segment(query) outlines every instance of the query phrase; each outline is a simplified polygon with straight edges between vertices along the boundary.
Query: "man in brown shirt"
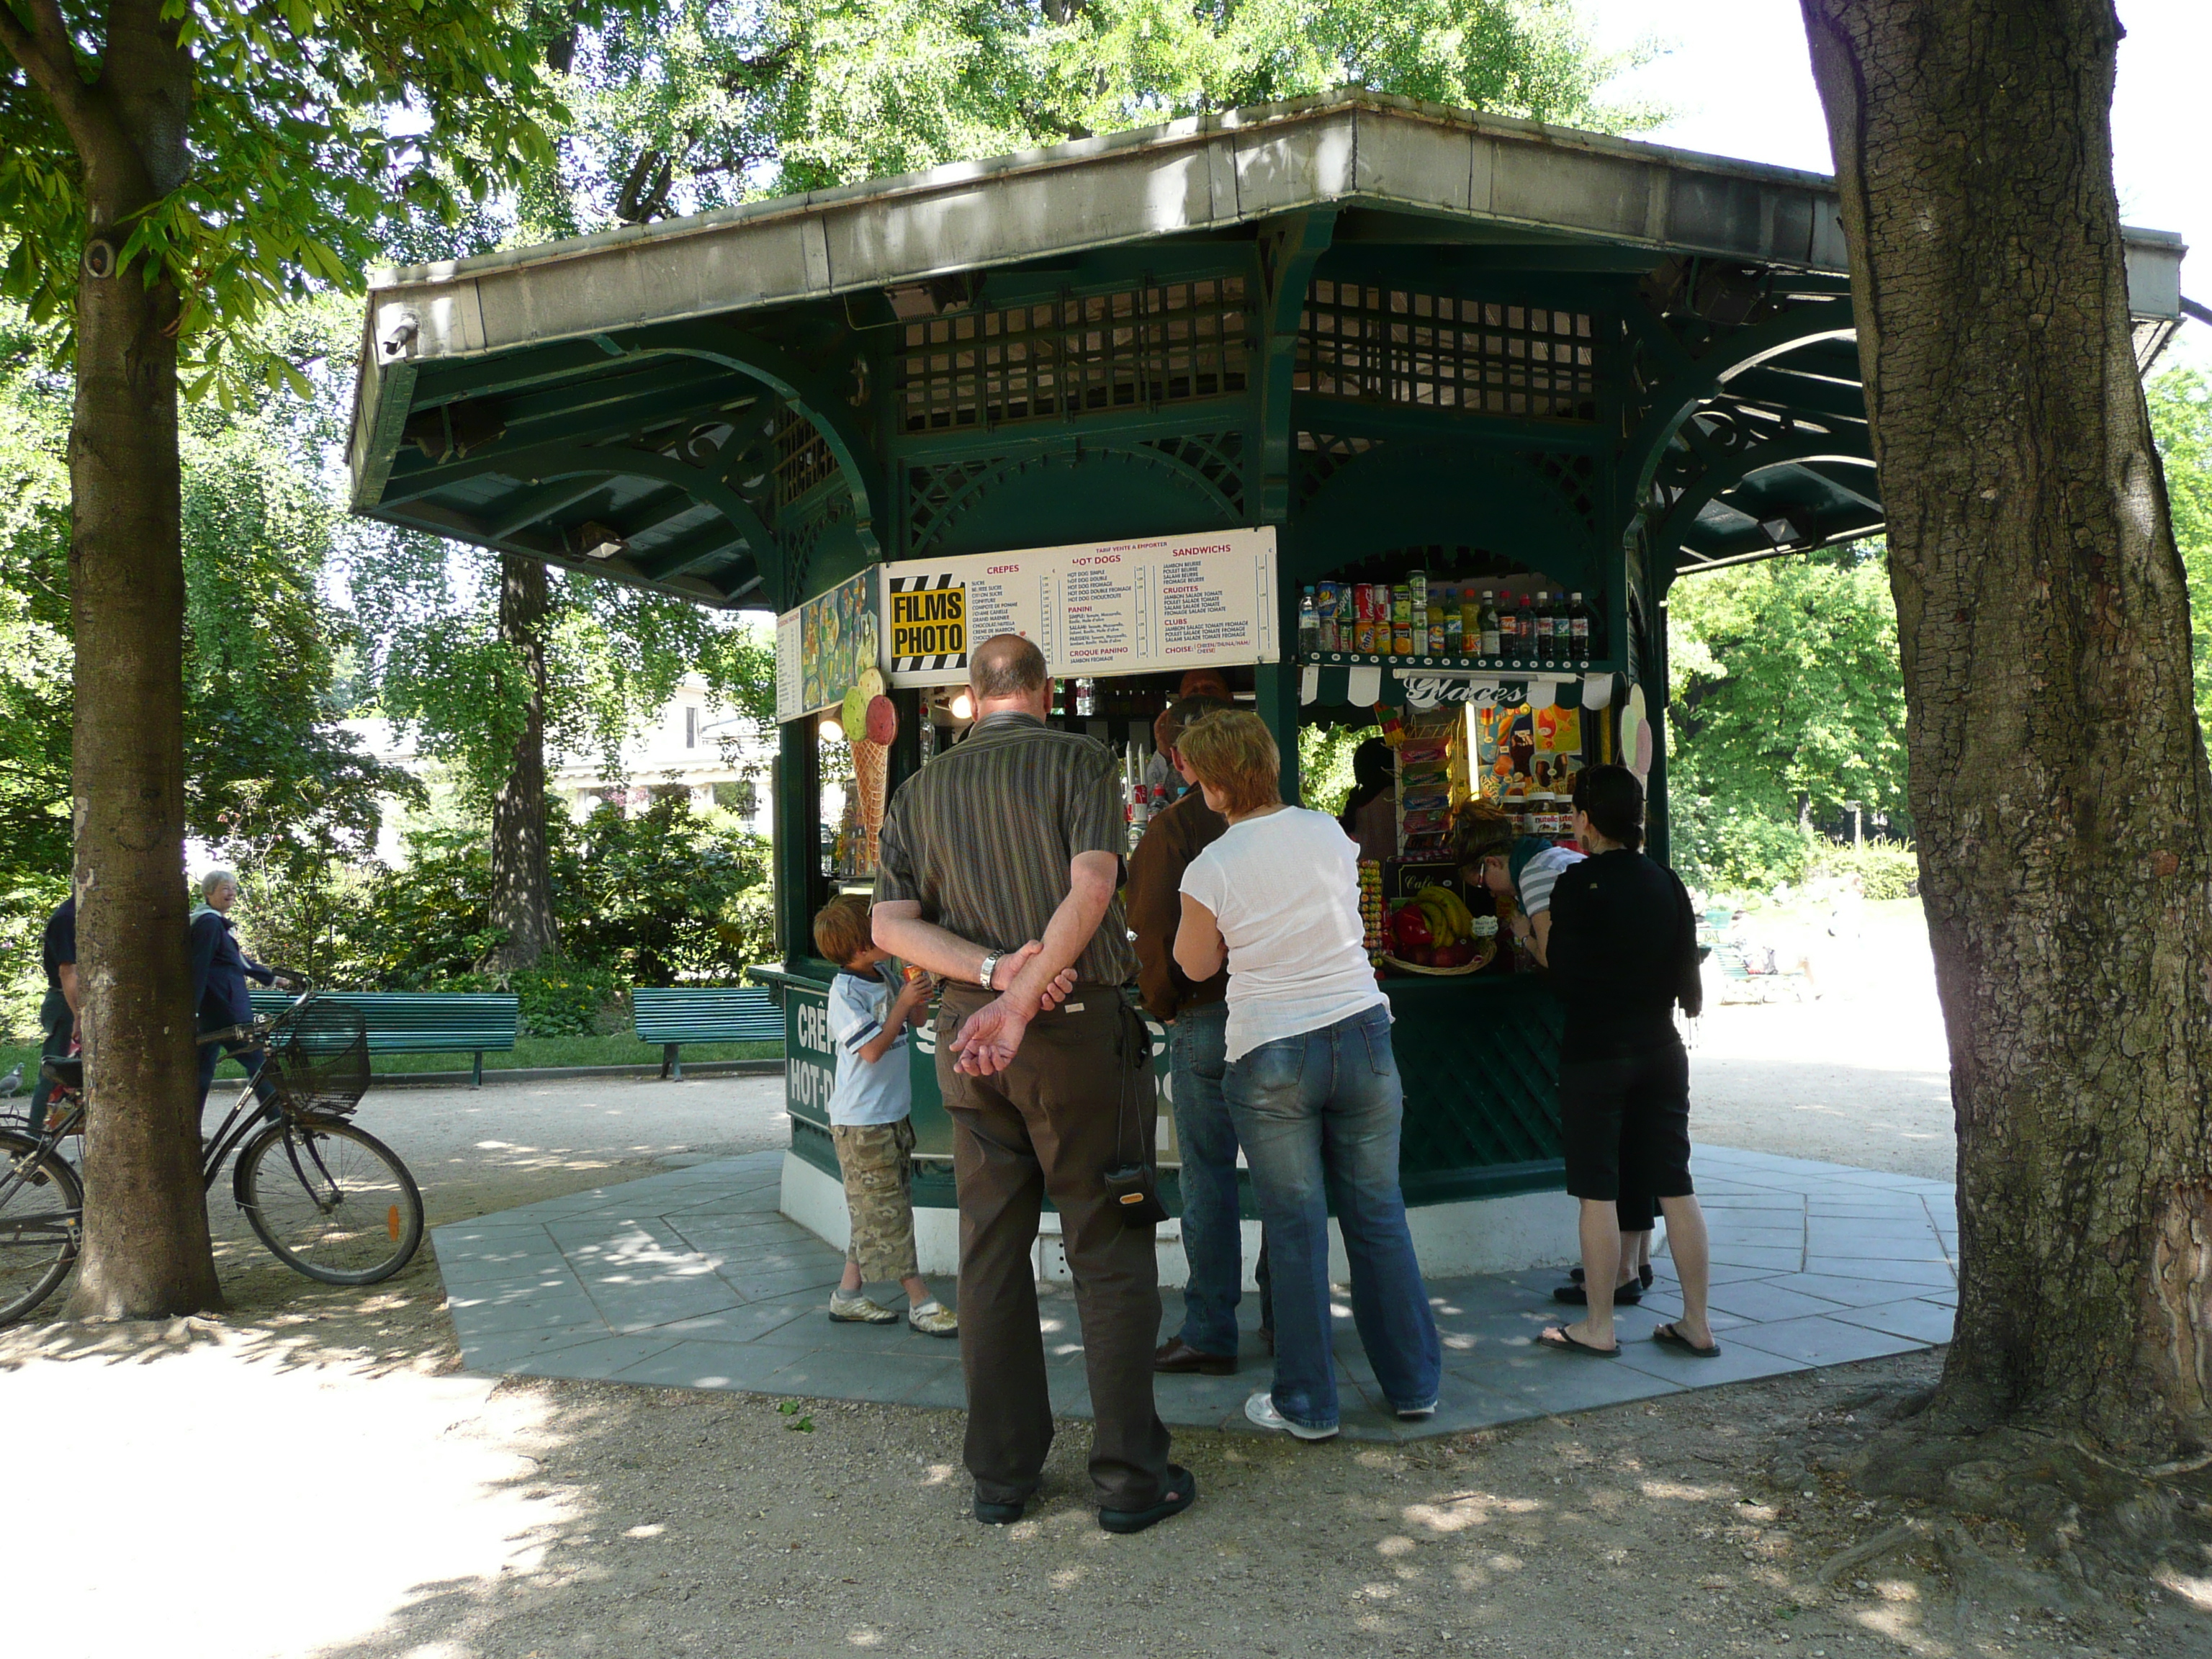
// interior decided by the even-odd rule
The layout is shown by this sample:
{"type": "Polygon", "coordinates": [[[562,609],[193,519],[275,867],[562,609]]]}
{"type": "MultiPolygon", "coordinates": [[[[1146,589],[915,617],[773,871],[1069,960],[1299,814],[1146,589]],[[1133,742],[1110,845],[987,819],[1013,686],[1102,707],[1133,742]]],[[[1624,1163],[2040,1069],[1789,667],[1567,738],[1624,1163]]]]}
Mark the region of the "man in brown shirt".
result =
{"type": "MultiPolygon", "coordinates": [[[[1194,788],[1151,821],[1130,860],[1127,892],[1146,1007],[1170,1029],[1171,1093],[1180,1157],[1181,1232],[1188,1268],[1182,1326],[1154,1354],[1155,1370],[1228,1375],[1237,1369],[1238,1340],[1236,1317],[1243,1277],[1237,1163],[1238,1145],[1224,1099],[1227,969],[1202,982],[1190,981],[1173,959],[1173,946],[1181,915],[1180,882],[1190,861],[1226,830],[1224,821],[1194,788]]],[[[1193,777],[1175,748],[1183,732],[1209,714],[1235,706],[1221,697],[1195,695],[1173,703],[1154,725],[1164,757],[1188,783],[1193,777]]]]}
{"type": "Polygon", "coordinates": [[[964,1449],[979,1521],[1013,1522],[1036,1489],[1054,1433],[1031,1259],[1044,1195],[1055,1202],[1079,1309],[1095,1424],[1090,1474],[1105,1528],[1136,1532],[1190,1506],[1196,1490],[1190,1472],[1167,1462],[1170,1437],[1153,1406],[1152,1358],[1161,1317],[1153,1226],[1127,1224],[1103,1181],[1109,1168],[1152,1161],[1157,1111],[1146,1031],[1120,990],[1136,969],[1117,890],[1126,842],[1116,762],[1102,744],[1046,725],[1051,685],[1037,647],[1015,635],[985,641],[969,657],[976,721],[965,739],[904,782],[891,799],[882,830],[872,931],[879,946],[947,978],[937,1026],[937,1076],[955,1132],[955,1167],[961,1213],[960,1341],[969,1414],[964,1449]],[[1055,976],[1072,966],[1077,981],[1063,1004],[1047,1006],[1055,976]]]}

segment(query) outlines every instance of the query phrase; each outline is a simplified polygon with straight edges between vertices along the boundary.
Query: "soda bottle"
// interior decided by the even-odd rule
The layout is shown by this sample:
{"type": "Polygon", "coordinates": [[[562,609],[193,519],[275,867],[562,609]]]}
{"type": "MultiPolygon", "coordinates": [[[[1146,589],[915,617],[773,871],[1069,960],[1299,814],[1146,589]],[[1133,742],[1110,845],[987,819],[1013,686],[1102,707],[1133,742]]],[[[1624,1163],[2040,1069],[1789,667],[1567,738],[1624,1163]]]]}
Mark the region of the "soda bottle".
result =
{"type": "Polygon", "coordinates": [[[1571,596],[1569,615],[1573,662],[1577,667],[1588,668],[1592,660],[1590,614],[1581,592],[1576,592],[1571,596]]]}
{"type": "Polygon", "coordinates": [[[1320,647],[1323,652],[1334,652],[1342,648],[1340,642],[1342,631],[1340,620],[1344,608],[1338,583],[1325,580],[1317,586],[1317,609],[1320,647]]]}
{"type": "Polygon", "coordinates": [[[1533,594],[1524,592],[1522,595],[1515,617],[1514,637],[1508,652],[1518,665],[1533,665],[1537,659],[1536,652],[1537,624],[1533,594]]]}
{"type": "Polygon", "coordinates": [[[1428,592],[1424,635],[1426,653],[1432,655],[1444,653],[1447,641],[1446,617],[1443,591],[1431,586],[1428,592]]]}
{"type": "Polygon", "coordinates": [[[1501,632],[1500,619],[1495,603],[1494,590],[1485,590],[1482,594],[1479,623],[1480,641],[1480,655],[1496,659],[1501,653],[1501,632]]]}
{"type": "Polygon", "coordinates": [[[1461,590],[1462,632],[1463,639],[1462,649],[1467,655],[1477,655],[1482,653],[1482,611],[1475,590],[1467,588],[1461,590]]]}
{"type": "Polygon", "coordinates": [[[1443,594],[1443,614],[1444,643],[1443,648],[1447,654],[1455,657],[1465,655],[1463,610],[1459,594],[1447,588],[1443,594]]]}
{"type": "Polygon", "coordinates": [[[1539,589],[1535,596],[1536,637],[1535,659],[1540,665],[1551,665],[1555,660],[1556,634],[1554,605],[1550,591],[1539,589]]]}
{"type": "Polygon", "coordinates": [[[1307,586],[1304,591],[1298,614],[1298,643],[1301,654],[1310,654],[1320,649],[1320,635],[1315,588],[1307,586]]]}

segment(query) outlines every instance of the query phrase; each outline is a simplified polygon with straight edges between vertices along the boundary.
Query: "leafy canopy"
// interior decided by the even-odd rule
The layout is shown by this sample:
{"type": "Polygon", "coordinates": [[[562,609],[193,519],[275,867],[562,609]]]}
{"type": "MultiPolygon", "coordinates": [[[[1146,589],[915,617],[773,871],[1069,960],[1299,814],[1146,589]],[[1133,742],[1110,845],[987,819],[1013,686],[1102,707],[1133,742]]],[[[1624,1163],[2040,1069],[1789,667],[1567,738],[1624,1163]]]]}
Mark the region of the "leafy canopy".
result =
{"type": "MultiPolygon", "coordinates": [[[[522,7],[499,0],[167,0],[161,10],[193,62],[187,173],[183,181],[129,222],[121,259],[146,256],[149,282],[167,276],[184,296],[180,337],[191,390],[235,396],[251,378],[309,397],[310,388],[276,343],[257,334],[276,305],[325,286],[343,287],[416,222],[458,222],[469,207],[552,156],[548,125],[566,118],[539,65],[539,42],[522,7]]],[[[65,335],[89,220],[81,139],[24,66],[29,40],[58,23],[68,32],[80,74],[96,95],[106,84],[106,5],[90,0],[0,0],[0,295],[23,303],[33,322],[65,335]]],[[[581,21],[604,21],[605,9],[596,3],[573,9],[581,21]]]]}
{"type": "Polygon", "coordinates": [[[1570,0],[671,0],[644,25],[625,15],[580,29],[562,13],[545,17],[553,78],[574,120],[558,139],[559,167],[538,172],[522,192],[521,219],[533,236],[568,235],[1106,132],[1205,112],[1318,94],[1346,85],[1560,124],[1629,131],[1654,123],[1660,111],[1607,100],[1602,89],[1613,76],[1649,52],[1598,53],[1570,0]]]}

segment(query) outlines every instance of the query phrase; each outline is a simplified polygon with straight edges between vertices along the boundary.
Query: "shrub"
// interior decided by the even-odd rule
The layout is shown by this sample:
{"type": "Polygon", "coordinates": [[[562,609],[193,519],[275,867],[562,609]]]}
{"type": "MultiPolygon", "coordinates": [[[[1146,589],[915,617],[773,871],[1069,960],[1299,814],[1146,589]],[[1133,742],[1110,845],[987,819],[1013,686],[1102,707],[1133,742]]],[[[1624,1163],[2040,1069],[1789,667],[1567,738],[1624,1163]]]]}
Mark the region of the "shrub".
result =
{"type": "Polygon", "coordinates": [[[459,975],[423,988],[454,992],[509,992],[519,1000],[519,1035],[532,1037],[610,1034],[627,1028],[629,1020],[627,993],[609,971],[571,960],[561,960],[537,968],[494,975],[477,974],[459,975]]]}
{"type": "Polygon", "coordinates": [[[1778,818],[1752,808],[1728,805],[1684,792],[1669,797],[1674,810],[1672,848],[1674,863],[1687,884],[1711,892],[1762,890],[1803,880],[1817,842],[1792,819],[1778,818]]]}
{"type": "Polygon", "coordinates": [[[1871,841],[1856,847],[1832,845],[1820,849],[1815,862],[1821,872],[1838,876],[1856,874],[1861,878],[1863,894],[1868,900],[1890,900],[1917,896],[1920,873],[1916,850],[1910,842],[1871,841]]]}

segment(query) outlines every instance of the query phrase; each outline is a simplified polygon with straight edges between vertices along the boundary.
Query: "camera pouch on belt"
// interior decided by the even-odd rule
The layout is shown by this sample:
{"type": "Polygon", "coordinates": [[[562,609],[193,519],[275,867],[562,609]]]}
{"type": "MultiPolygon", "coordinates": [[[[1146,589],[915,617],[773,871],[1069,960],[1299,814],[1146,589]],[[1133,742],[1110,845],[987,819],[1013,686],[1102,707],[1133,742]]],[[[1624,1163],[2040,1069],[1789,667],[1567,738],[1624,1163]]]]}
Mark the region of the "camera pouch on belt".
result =
{"type": "Polygon", "coordinates": [[[1102,1178],[1111,1203],[1127,1224],[1149,1228],[1170,1218],[1157,1193],[1156,1171],[1149,1147],[1137,1145],[1131,1158],[1130,1118],[1133,1098],[1138,1086],[1152,1086],[1150,1037],[1139,1017],[1125,1005],[1116,1042],[1116,1060],[1121,1085],[1117,1117],[1116,1152],[1129,1158],[1103,1171],[1102,1178]]]}

